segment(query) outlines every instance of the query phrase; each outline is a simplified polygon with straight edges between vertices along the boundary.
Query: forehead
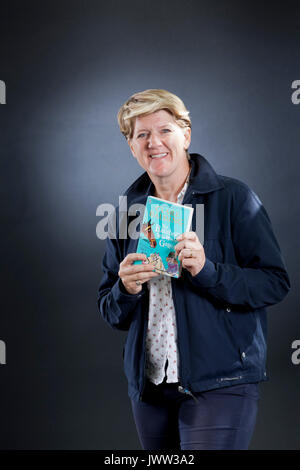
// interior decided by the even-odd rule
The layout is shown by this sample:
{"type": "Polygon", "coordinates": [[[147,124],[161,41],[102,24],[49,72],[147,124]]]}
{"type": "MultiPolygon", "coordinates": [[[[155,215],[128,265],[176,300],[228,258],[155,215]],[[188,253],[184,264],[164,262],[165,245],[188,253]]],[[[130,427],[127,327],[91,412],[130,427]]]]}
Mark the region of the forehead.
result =
{"type": "Polygon", "coordinates": [[[142,129],[143,127],[143,129],[169,124],[176,125],[176,121],[171,113],[165,110],[160,110],[153,113],[146,115],[138,116],[135,121],[135,130],[142,129]]]}

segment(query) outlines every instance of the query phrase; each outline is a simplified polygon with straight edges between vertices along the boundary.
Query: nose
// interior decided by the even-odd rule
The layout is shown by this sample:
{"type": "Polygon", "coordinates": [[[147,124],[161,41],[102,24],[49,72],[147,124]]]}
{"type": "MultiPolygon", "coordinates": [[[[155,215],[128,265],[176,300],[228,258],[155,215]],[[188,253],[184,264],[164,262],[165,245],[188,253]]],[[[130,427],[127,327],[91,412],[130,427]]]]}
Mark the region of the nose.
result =
{"type": "Polygon", "coordinates": [[[153,133],[151,133],[150,135],[149,133],[148,143],[148,147],[151,148],[159,145],[160,143],[160,139],[158,135],[153,133]]]}

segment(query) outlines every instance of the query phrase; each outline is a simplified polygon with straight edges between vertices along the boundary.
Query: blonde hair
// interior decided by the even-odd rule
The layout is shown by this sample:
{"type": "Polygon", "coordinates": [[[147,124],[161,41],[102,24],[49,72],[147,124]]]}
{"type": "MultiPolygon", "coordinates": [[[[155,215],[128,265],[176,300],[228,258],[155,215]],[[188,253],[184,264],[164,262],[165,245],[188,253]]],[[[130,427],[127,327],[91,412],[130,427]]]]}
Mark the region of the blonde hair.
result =
{"type": "Polygon", "coordinates": [[[135,124],[135,118],[142,115],[146,115],[161,110],[169,111],[173,116],[177,124],[182,128],[191,127],[191,121],[189,117],[189,112],[186,108],[182,100],[177,96],[163,89],[150,89],[136,93],[129,98],[121,107],[118,113],[118,121],[121,132],[127,140],[132,138],[135,124]]]}

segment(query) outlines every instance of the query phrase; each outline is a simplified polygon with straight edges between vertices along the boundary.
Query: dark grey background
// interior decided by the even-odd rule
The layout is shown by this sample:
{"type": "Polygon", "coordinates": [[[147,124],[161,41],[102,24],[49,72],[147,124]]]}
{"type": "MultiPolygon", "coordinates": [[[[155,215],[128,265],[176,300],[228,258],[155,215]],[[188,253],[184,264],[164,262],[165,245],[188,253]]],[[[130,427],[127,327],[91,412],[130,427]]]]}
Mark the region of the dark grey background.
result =
{"type": "Polygon", "coordinates": [[[300,44],[299,1],[261,2],[196,0],[150,1],[9,1],[0,3],[0,77],[7,85],[7,105],[0,105],[1,201],[1,295],[0,339],[6,342],[8,364],[0,366],[0,449],[140,449],[127,394],[127,384],[122,367],[122,349],[125,333],[114,331],[101,319],[95,305],[105,243],[96,237],[96,207],[103,202],[118,203],[118,197],[141,172],[117,126],[116,114],[121,104],[134,92],[149,88],[165,88],[180,96],[190,111],[193,125],[191,151],[203,154],[219,173],[241,179],[256,191],[269,213],[291,277],[292,291],[282,303],[269,309],[268,372],[272,380],[261,386],[262,397],[251,449],[300,449],[300,416],[299,403],[300,367],[291,363],[291,341],[300,339],[299,316],[299,141],[300,107],[291,103],[291,83],[300,78],[300,44]]]}

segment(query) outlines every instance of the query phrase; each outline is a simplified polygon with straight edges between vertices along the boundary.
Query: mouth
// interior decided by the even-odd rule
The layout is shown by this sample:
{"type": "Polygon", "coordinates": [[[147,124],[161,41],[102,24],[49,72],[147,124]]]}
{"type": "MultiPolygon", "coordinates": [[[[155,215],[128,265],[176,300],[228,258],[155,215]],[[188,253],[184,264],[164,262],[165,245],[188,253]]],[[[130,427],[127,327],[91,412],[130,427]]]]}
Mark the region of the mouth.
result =
{"type": "Polygon", "coordinates": [[[161,159],[167,156],[168,154],[168,152],[164,153],[150,155],[151,160],[152,159],[161,159]]]}

